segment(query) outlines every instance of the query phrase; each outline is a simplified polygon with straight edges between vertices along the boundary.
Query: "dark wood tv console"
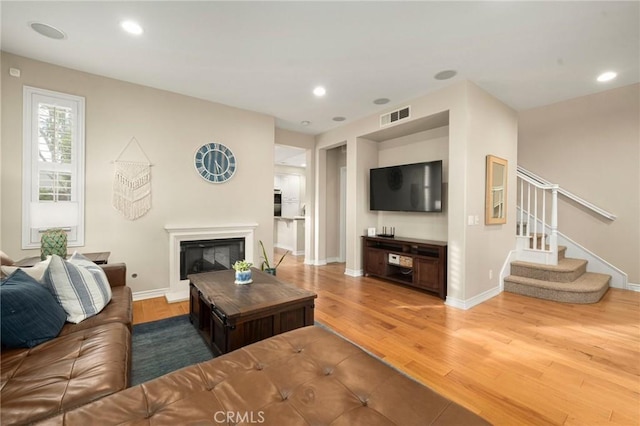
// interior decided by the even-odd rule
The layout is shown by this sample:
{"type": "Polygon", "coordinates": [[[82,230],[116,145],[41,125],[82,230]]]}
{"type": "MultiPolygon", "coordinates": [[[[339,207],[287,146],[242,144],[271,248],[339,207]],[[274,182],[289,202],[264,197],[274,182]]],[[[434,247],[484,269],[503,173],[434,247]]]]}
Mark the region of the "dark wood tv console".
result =
{"type": "Polygon", "coordinates": [[[440,298],[445,299],[447,291],[447,243],[445,242],[405,238],[372,237],[364,236],[363,241],[364,274],[381,278],[408,285],[437,294],[440,298]]]}

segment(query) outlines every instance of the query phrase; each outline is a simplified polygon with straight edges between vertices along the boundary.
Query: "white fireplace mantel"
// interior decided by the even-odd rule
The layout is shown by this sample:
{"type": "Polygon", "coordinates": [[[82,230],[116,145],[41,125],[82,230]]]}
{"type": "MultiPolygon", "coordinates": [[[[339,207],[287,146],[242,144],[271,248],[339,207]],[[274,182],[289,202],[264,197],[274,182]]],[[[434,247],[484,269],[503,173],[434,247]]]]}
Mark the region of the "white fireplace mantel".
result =
{"type": "Polygon", "coordinates": [[[189,280],[180,280],[180,243],[183,241],[189,241],[213,239],[238,238],[245,238],[245,259],[255,264],[254,259],[254,236],[258,223],[250,223],[246,224],[235,224],[203,226],[165,226],[165,230],[169,235],[169,289],[165,295],[166,298],[169,303],[187,300],[189,299],[189,280]]]}

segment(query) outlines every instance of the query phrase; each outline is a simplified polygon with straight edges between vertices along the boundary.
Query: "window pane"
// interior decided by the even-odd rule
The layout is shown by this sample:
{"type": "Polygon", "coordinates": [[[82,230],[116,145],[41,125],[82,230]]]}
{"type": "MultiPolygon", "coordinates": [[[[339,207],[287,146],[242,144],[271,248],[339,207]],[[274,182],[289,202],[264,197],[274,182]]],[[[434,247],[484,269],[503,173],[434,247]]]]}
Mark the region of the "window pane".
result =
{"type": "Polygon", "coordinates": [[[41,171],[39,174],[39,180],[38,184],[39,190],[39,201],[71,201],[72,186],[71,173],[50,171],[41,171]]]}
{"type": "Polygon", "coordinates": [[[72,140],[73,112],[71,108],[39,103],[38,106],[38,127],[39,135],[38,137],[39,161],[61,164],[71,164],[72,154],[72,140]]]}

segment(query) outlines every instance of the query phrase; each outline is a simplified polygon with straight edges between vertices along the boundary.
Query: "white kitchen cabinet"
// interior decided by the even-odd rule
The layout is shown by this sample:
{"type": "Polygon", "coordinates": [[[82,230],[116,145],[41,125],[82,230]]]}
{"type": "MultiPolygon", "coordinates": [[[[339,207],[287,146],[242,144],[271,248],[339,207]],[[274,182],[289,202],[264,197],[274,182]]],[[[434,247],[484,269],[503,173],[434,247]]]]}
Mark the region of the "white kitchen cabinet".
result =
{"type": "Polygon", "coordinates": [[[282,192],[282,211],[281,215],[284,217],[291,217],[298,216],[301,212],[301,176],[293,174],[276,174],[274,178],[274,185],[276,189],[280,189],[282,192]]]}

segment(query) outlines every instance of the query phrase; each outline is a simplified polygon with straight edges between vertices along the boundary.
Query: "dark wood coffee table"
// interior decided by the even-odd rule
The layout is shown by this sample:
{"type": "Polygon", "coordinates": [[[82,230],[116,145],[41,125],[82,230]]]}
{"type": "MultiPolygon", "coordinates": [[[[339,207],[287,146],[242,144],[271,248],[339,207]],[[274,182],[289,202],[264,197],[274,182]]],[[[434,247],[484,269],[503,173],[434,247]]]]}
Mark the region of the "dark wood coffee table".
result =
{"type": "Polygon", "coordinates": [[[314,299],[318,296],[314,293],[282,282],[273,276],[252,267],[253,284],[241,285],[235,284],[235,270],[227,270],[187,275],[190,282],[190,320],[216,355],[226,353],[247,345],[284,332],[309,325],[314,324],[314,299]]]}

